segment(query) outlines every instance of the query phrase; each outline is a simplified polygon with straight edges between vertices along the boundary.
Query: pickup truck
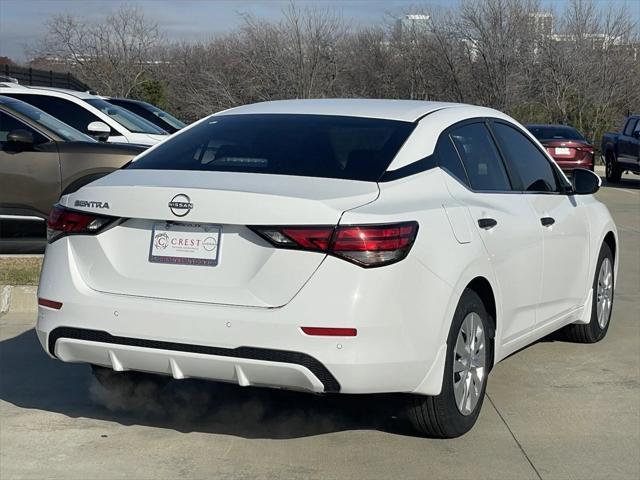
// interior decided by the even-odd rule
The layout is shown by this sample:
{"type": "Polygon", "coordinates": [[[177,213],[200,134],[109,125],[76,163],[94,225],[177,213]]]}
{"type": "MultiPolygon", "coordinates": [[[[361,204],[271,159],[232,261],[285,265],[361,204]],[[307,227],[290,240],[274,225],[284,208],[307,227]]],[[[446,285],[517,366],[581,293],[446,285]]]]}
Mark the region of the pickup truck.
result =
{"type": "Polygon", "coordinates": [[[606,179],[610,182],[619,182],[622,174],[626,171],[632,172],[636,174],[640,174],[640,115],[633,115],[628,117],[625,125],[620,133],[604,133],[602,141],[601,150],[604,158],[606,169],[606,179]]]}

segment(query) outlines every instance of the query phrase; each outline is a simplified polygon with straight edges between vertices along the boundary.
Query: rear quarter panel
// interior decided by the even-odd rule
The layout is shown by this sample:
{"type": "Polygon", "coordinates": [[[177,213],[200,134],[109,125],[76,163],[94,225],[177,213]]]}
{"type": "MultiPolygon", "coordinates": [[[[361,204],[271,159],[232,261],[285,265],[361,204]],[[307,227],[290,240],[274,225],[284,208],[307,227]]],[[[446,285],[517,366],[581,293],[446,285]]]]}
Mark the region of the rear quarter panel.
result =
{"type": "MultiPolygon", "coordinates": [[[[400,221],[418,221],[419,228],[416,240],[409,255],[403,262],[413,262],[417,266],[413,278],[402,279],[405,291],[410,291],[412,295],[403,295],[403,301],[396,305],[398,321],[411,326],[415,348],[424,351],[425,367],[433,365],[430,371],[425,370],[425,379],[416,392],[424,391],[433,394],[435,387],[439,390],[442,380],[443,365],[435,365],[445,360],[438,355],[446,343],[452,319],[462,292],[473,279],[479,276],[485,277],[493,287],[494,293],[498,296],[489,259],[475,228],[463,229],[464,236],[454,231],[454,227],[444,208],[459,206],[445,187],[442,170],[435,168],[401,180],[380,184],[380,196],[376,201],[345,213],[339,223],[344,224],[386,223],[400,221]]],[[[501,305],[496,297],[496,305],[501,305]]]]}

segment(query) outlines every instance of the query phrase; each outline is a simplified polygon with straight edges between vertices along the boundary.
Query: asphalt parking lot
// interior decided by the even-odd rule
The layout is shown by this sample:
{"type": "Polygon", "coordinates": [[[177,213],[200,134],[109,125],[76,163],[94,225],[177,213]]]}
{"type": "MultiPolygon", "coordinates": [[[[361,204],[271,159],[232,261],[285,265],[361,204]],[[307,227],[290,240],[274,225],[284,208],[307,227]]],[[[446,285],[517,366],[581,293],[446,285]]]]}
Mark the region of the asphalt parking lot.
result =
{"type": "Polygon", "coordinates": [[[397,397],[320,396],[231,386],[190,380],[174,381],[161,393],[149,385],[109,395],[91,380],[88,366],[65,364],[47,358],[39,346],[33,328],[35,314],[10,314],[0,318],[0,478],[103,479],[245,478],[284,479],[346,478],[603,479],[640,479],[640,182],[637,176],[611,188],[606,186],[596,195],[608,205],[618,224],[621,246],[621,259],[611,326],[607,339],[595,345],[575,345],[549,337],[519,352],[497,365],[490,377],[487,397],[477,425],[467,436],[453,440],[438,440],[413,437],[404,422],[389,416],[397,397]]]}

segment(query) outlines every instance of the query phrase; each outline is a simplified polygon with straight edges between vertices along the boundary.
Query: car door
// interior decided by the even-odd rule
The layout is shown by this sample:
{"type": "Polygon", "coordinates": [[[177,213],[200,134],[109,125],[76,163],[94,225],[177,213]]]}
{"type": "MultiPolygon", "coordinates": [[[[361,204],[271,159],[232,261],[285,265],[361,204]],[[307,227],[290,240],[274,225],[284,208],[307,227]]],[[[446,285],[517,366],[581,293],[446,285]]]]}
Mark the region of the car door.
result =
{"type": "Polygon", "coordinates": [[[589,257],[589,224],[586,212],[573,196],[567,194],[566,183],[550,160],[536,144],[522,131],[516,126],[503,121],[493,121],[492,127],[500,149],[510,168],[523,187],[524,195],[535,215],[538,229],[543,233],[543,277],[541,293],[537,315],[537,325],[542,325],[565,315],[581,306],[584,302],[587,291],[589,257]]]}
{"type": "Polygon", "coordinates": [[[637,164],[637,149],[638,139],[633,136],[633,134],[639,122],[637,118],[629,118],[622,133],[619,137],[618,142],[618,161],[625,164],[630,164],[634,166],[637,164]]]}
{"type": "Polygon", "coordinates": [[[522,336],[535,328],[535,316],[542,280],[542,234],[532,210],[524,196],[514,190],[507,171],[488,128],[484,120],[461,123],[443,132],[438,142],[436,153],[440,167],[448,173],[446,177],[447,187],[454,198],[466,206],[483,242],[493,267],[501,301],[502,313],[500,318],[503,344],[522,336]]]}
{"type": "Polygon", "coordinates": [[[3,111],[0,111],[0,213],[5,217],[19,215],[33,215],[45,218],[48,214],[52,205],[60,197],[60,173],[59,156],[56,144],[42,134],[22,121],[3,111]],[[8,134],[15,130],[25,130],[31,133],[34,139],[33,145],[19,145],[7,141],[8,134]]]}

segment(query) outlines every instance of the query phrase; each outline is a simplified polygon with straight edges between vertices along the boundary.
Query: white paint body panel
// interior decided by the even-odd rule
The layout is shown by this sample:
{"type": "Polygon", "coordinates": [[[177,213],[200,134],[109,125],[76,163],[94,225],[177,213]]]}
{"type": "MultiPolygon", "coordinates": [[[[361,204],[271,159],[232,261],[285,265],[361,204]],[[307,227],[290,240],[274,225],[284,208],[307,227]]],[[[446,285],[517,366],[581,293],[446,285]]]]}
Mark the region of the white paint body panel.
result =
{"type": "MultiPolygon", "coordinates": [[[[333,374],[344,393],[414,392],[433,396],[441,391],[449,327],[462,292],[477,276],[486,279],[493,289],[496,308],[495,362],[565,324],[586,319],[597,255],[606,233],[617,232],[607,209],[591,196],[503,194],[480,194],[467,189],[438,167],[389,182],[375,183],[268,175],[137,170],[116,172],[62,199],[62,203],[73,208],[76,199],[110,203],[109,214],[133,219],[95,236],[67,236],[47,246],[38,296],[64,303],[62,309],[39,308],[37,333],[46,350],[49,335],[58,326],[105,331],[116,336],[226,348],[249,347],[300,352],[315,358],[333,374]],[[385,223],[417,220],[420,229],[412,250],[404,260],[385,267],[365,269],[334,257],[318,253],[274,249],[247,229],[246,225],[289,224],[301,225],[385,223]],[[220,267],[148,265],[149,224],[173,218],[166,204],[178,193],[188,194],[194,204],[187,221],[222,224],[220,267]],[[356,337],[311,337],[300,331],[303,326],[357,328],[356,337]],[[492,231],[479,229],[476,221],[486,215],[495,217],[499,223],[492,231]],[[546,230],[537,218],[546,213],[558,219],[555,228],[546,230]]],[[[251,385],[322,391],[322,385],[311,371],[296,364],[253,361],[75,340],[57,342],[55,353],[60,359],[169,374],[176,378],[192,376],[251,385]]],[[[387,170],[393,171],[431,155],[440,132],[463,119],[488,116],[515,122],[504,114],[480,107],[413,102],[357,101],[271,102],[233,109],[227,113],[315,113],[333,115],[358,115],[420,122],[387,170]]]]}

